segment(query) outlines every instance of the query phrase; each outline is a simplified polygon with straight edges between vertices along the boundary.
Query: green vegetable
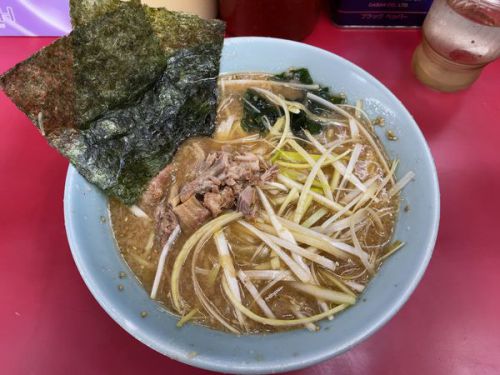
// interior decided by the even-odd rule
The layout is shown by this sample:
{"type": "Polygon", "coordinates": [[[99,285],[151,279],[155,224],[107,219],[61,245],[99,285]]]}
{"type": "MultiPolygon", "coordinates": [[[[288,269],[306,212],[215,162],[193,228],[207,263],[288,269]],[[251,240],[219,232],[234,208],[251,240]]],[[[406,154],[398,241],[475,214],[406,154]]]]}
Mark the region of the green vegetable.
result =
{"type": "MultiPolygon", "coordinates": [[[[322,128],[320,124],[312,120],[301,111],[299,114],[292,114],[291,121],[291,127],[294,134],[300,137],[304,137],[303,130],[306,129],[311,133],[316,134],[320,132],[322,128]]],[[[290,69],[274,76],[275,79],[282,81],[296,82],[306,84],[315,84],[307,68],[298,68],[296,69],[290,69]]],[[[324,99],[329,101],[334,104],[343,104],[345,100],[344,96],[332,94],[327,86],[320,86],[320,88],[316,90],[310,90],[311,92],[324,99]]],[[[310,100],[304,99],[304,105],[313,113],[319,115],[325,112],[324,107],[310,100]]]]}
{"type": "MultiPolygon", "coordinates": [[[[333,104],[341,104],[345,103],[345,99],[343,96],[331,94],[329,88],[323,86],[318,90],[312,90],[311,92],[319,97],[328,101],[333,104]]],[[[311,112],[315,114],[320,116],[326,113],[330,112],[323,106],[314,101],[312,101],[306,98],[304,104],[311,112]]]]}
{"type": "Polygon", "coordinates": [[[308,130],[312,134],[316,134],[322,131],[322,125],[312,120],[302,111],[300,113],[291,115],[291,128],[294,134],[303,138],[304,137],[303,130],[308,130]]]}
{"type": "MultiPolygon", "coordinates": [[[[311,74],[307,68],[293,68],[281,73],[274,76],[275,79],[281,81],[295,82],[305,84],[314,84],[311,74]]],[[[325,86],[320,86],[319,90],[310,90],[315,94],[322,98],[327,100],[334,104],[341,104],[345,103],[345,97],[341,95],[331,93],[329,88],[325,86]]]]}
{"type": "Polygon", "coordinates": [[[169,163],[176,149],[183,140],[191,136],[210,135],[214,129],[216,102],[216,84],[225,25],[219,21],[206,21],[194,16],[140,6],[137,2],[85,0],[81,4],[102,6],[94,16],[78,10],[90,9],[73,4],[73,22],[78,25],[70,35],[60,39],[0,77],[0,85],[17,106],[26,113],[50,143],[69,159],[83,176],[109,194],[130,205],[136,201],[150,180],[169,163]],[[104,14],[107,5],[114,6],[114,10],[104,14]]]}
{"type": "Polygon", "coordinates": [[[319,90],[315,90],[312,92],[322,98],[327,100],[334,104],[344,104],[345,102],[345,97],[341,95],[336,95],[331,93],[329,88],[324,86],[321,86],[319,90]]]}
{"type": "MultiPolygon", "coordinates": [[[[280,108],[251,89],[248,89],[243,97],[243,108],[244,112],[241,124],[242,128],[247,132],[255,132],[266,133],[282,114],[280,108]]],[[[297,114],[291,113],[291,128],[295,135],[303,137],[303,130],[306,129],[312,134],[316,134],[320,132],[322,128],[320,124],[313,121],[309,118],[302,111],[297,114]]]]}
{"type": "Polygon", "coordinates": [[[298,69],[291,68],[286,71],[281,73],[274,76],[275,79],[281,81],[288,81],[300,83],[305,84],[314,84],[313,80],[307,68],[296,68],[298,69]]]}
{"type": "Polygon", "coordinates": [[[243,109],[244,111],[241,123],[242,128],[247,132],[258,132],[263,133],[267,132],[270,128],[278,119],[282,115],[280,108],[264,98],[252,89],[248,89],[243,96],[243,109]]]}

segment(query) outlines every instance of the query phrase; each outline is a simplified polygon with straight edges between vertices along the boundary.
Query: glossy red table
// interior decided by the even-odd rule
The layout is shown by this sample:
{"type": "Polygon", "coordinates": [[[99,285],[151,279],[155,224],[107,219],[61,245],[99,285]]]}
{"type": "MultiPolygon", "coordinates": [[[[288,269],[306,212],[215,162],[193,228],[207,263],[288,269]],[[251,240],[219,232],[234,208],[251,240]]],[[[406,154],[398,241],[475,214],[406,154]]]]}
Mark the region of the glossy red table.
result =
{"type": "MultiPolygon", "coordinates": [[[[468,90],[453,94],[438,93],[425,88],[414,79],[410,71],[411,55],[420,38],[417,30],[338,30],[324,17],[306,42],[339,54],[367,70],[391,89],[415,117],[430,145],[438,168],[442,198],[441,228],[435,252],[424,278],[406,305],[388,324],[370,338],[350,351],[331,360],[294,374],[406,374],[500,375],[500,243],[498,236],[500,219],[500,61],[486,67],[478,82],[468,90]]],[[[2,93],[0,99],[0,375],[119,374],[203,374],[208,373],[171,360],[142,345],[113,322],[90,295],[73,262],[67,243],[63,220],[63,191],[68,162],[47,145],[28,120],[2,93]]],[[[0,38],[0,72],[4,71],[53,40],[48,38],[0,38]]]]}

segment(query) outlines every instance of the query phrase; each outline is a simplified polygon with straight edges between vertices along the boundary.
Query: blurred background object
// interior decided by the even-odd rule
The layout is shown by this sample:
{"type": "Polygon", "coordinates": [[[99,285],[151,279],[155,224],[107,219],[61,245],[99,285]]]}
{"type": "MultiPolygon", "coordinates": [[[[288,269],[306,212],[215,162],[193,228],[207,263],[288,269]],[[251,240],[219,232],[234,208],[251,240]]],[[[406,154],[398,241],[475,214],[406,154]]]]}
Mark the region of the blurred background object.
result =
{"type": "Polygon", "coordinates": [[[30,0],[0,0],[0,36],[57,36],[67,34],[71,29],[69,14],[69,0],[46,0],[42,1],[30,0]]]}
{"type": "Polygon", "coordinates": [[[421,26],[433,0],[417,0],[399,1],[401,0],[387,1],[359,0],[330,0],[331,8],[331,15],[333,20],[338,26],[353,27],[416,27],[421,26]]]}
{"type": "Polygon", "coordinates": [[[484,66],[493,61],[500,56],[500,0],[435,0],[423,25],[423,41],[416,49],[413,58],[413,70],[417,78],[423,83],[437,90],[451,92],[469,87],[479,76],[484,66]]]}
{"type": "Polygon", "coordinates": [[[320,9],[321,0],[219,0],[219,17],[227,22],[227,32],[233,36],[265,36],[296,40],[301,40],[311,33],[316,23],[320,9]]]}
{"type": "Polygon", "coordinates": [[[183,11],[191,14],[195,14],[203,18],[209,19],[217,17],[217,5],[216,0],[141,0],[143,4],[146,4],[153,7],[164,7],[170,10],[175,11],[183,11]]]}

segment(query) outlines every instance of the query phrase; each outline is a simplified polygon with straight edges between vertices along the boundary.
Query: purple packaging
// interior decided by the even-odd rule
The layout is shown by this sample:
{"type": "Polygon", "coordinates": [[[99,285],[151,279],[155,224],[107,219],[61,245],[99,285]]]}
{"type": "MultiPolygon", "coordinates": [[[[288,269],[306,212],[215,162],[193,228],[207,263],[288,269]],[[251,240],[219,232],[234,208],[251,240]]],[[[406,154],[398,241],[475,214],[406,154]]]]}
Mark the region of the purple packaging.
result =
{"type": "Polygon", "coordinates": [[[69,14],[69,0],[0,0],[0,36],[60,36],[68,34],[71,30],[71,26],[69,14]]]}
{"type": "Polygon", "coordinates": [[[416,27],[421,26],[428,11],[433,1],[431,0],[382,1],[372,0],[331,0],[332,19],[337,25],[348,27],[416,27]]]}

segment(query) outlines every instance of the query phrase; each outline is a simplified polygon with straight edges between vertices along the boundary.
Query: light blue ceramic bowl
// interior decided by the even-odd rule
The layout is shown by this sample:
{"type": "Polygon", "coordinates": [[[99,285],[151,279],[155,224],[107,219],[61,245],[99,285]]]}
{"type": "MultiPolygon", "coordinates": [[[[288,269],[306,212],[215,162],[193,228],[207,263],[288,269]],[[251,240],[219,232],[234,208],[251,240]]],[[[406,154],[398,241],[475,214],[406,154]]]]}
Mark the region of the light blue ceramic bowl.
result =
{"type": "Polygon", "coordinates": [[[226,40],[222,60],[222,72],[258,71],[267,72],[280,72],[291,66],[309,68],[315,81],[346,93],[350,101],[363,99],[369,116],[384,115],[387,129],[392,129],[400,139],[396,142],[388,142],[381,132],[381,138],[391,157],[400,159],[399,176],[412,169],[418,177],[403,191],[402,198],[412,209],[401,213],[397,225],[395,237],[407,243],[405,247],[387,261],[355,306],[342,313],[335,320],[321,322],[321,332],[314,333],[301,329],[285,333],[239,337],[194,325],[188,325],[182,329],[176,328],[177,319],[150,300],[118,253],[109,224],[106,197],[70,167],[67,176],[64,206],[67,233],[74,259],[85,282],[96,299],[111,317],[138,340],[171,358],[202,368],[225,372],[250,374],[280,372],[310,366],[347,350],[372,334],[391,318],[402,306],[416,287],[424,272],[430,259],[438,230],[439,214],[439,189],[435,167],[428,147],[415,121],[397,98],[376,79],[358,67],[340,57],[320,49],[294,42],[268,38],[236,38],[226,40]],[[122,270],[129,276],[119,280],[118,275],[122,270]],[[141,311],[148,311],[148,318],[140,318],[141,311]],[[125,285],[124,291],[118,291],[117,284],[125,285]]]}

